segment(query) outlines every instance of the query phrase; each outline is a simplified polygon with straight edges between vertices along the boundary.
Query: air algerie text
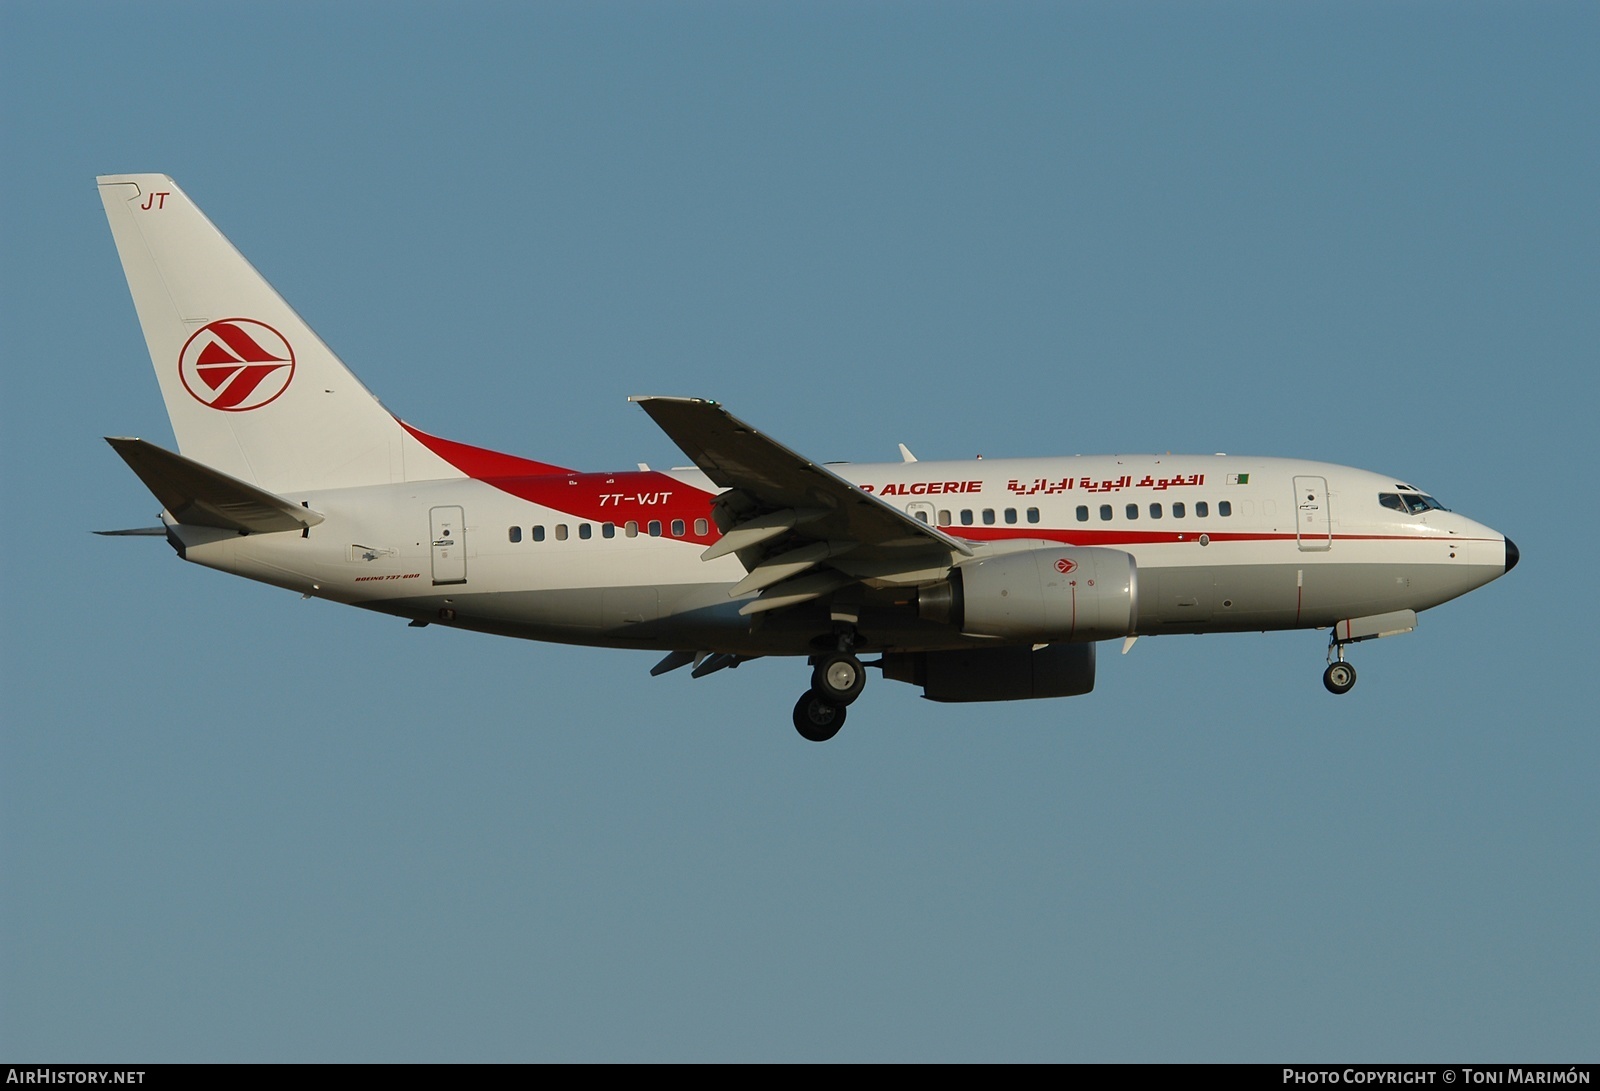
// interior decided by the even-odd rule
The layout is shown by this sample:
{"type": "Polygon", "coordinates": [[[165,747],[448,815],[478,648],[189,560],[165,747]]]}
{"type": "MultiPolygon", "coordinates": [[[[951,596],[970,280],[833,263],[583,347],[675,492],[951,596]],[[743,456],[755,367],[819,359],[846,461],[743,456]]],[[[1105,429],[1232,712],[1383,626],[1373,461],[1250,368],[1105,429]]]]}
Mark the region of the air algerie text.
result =
{"type": "Polygon", "coordinates": [[[864,492],[885,496],[934,495],[981,492],[984,484],[980,481],[935,481],[937,482],[891,483],[880,486],[866,484],[859,486],[864,492]]]}

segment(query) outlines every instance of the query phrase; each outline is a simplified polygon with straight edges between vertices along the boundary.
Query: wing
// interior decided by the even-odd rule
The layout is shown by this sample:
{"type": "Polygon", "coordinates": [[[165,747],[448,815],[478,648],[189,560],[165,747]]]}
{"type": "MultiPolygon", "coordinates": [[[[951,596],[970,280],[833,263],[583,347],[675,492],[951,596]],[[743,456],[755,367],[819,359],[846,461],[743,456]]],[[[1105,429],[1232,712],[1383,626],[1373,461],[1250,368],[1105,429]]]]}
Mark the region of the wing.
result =
{"type": "Polygon", "coordinates": [[[741,613],[750,614],[805,602],[865,580],[887,585],[913,585],[941,579],[958,556],[972,556],[970,545],[916,519],[757,431],[710,400],[660,397],[634,397],[636,401],[699,468],[724,490],[712,509],[723,536],[702,555],[707,561],[736,552],[749,574],[729,592],[733,598],[759,591],[760,597],[742,606],[741,613]]]}

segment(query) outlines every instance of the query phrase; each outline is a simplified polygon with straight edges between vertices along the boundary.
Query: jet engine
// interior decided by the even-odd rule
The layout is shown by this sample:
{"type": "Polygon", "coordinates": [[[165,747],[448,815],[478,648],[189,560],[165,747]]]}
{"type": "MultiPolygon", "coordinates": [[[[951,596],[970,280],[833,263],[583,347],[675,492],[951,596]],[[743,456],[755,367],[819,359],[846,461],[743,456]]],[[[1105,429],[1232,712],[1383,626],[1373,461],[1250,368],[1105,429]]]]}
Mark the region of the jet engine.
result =
{"type": "Polygon", "coordinates": [[[918,610],[922,618],[952,624],[963,634],[1037,643],[1093,641],[1133,634],[1137,618],[1137,568],[1132,555],[1119,550],[1089,547],[1058,547],[1023,551],[967,561],[952,570],[949,580],[918,590],[918,610]]]}

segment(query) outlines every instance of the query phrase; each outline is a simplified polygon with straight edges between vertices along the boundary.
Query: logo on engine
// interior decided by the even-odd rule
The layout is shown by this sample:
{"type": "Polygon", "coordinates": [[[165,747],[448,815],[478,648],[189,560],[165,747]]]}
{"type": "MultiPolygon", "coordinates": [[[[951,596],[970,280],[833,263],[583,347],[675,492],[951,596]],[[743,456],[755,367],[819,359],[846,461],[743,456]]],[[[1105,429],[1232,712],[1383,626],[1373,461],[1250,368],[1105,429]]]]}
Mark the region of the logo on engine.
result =
{"type": "Polygon", "coordinates": [[[284,337],[269,325],[251,319],[231,318],[208,323],[193,334],[180,352],[179,373],[185,389],[199,402],[218,410],[240,412],[262,407],[282,394],[291,381],[295,367],[294,352],[284,337]]]}
{"type": "Polygon", "coordinates": [[[1077,567],[1077,563],[1070,559],[1066,558],[1061,558],[1056,562],[1055,567],[1057,571],[1063,574],[1071,574],[1077,567]]]}

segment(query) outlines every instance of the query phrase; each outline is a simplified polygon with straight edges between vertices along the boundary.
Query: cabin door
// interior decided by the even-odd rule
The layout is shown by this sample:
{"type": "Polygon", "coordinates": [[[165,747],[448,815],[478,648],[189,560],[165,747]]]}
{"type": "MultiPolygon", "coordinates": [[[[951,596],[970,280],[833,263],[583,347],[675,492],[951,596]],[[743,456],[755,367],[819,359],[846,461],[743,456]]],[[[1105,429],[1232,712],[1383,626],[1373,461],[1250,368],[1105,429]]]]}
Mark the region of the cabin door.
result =
{"type": "Polygon", "coordinates": [[[1293,479],[1296,492],[1293,509],[1296,513],[1298,546],[1301,551],[1328,551],[1331,547],[1331,518],[1327,493],[1326,479],[1322,477],[1298,476],[1293,479]]]}

